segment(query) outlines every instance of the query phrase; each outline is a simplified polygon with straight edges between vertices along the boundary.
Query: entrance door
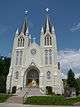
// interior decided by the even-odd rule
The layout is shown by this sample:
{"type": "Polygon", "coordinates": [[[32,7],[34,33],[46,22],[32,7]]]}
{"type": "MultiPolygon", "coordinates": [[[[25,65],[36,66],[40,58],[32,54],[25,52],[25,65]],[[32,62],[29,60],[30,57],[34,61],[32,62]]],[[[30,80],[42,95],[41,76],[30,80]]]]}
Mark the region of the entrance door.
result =
{"type": "Polygon", "coordinates": [[[26,80],[26,85],[29,87],[38,87],[39,85],[39,72],[36,68],[35,70],[35,67],[33,67],[29,69],[27,73],[26,80]]]}

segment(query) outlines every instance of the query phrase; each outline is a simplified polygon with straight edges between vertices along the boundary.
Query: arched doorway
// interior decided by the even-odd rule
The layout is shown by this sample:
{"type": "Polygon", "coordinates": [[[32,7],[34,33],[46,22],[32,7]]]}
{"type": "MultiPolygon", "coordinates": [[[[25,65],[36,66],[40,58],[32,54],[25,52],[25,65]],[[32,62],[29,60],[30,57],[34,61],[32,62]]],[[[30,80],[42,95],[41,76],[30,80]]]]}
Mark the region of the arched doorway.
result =
{"type": "Polygon", "coordinates": [[[38,68],[34,66],[30,66],[26,71],[26,76],[25,77],[26,81],[25,85],[26,83],[26,87],[38,87],[39,85],[39,69],[38,68]]]}

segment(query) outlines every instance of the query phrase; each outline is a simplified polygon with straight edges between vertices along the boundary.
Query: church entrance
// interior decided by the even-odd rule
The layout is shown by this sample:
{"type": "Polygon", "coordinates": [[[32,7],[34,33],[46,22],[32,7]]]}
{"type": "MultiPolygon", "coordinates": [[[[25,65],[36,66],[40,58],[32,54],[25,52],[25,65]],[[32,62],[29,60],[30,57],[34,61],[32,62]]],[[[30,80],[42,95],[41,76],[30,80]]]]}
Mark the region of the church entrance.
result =
{"type": "Polygon", "coordinates": [[[39,85],[39,72],[38,68],[34,67],[36,66],[32,66],[27,69],[26,80],[26,86],[29,87],[38,87],[39,85]]]}

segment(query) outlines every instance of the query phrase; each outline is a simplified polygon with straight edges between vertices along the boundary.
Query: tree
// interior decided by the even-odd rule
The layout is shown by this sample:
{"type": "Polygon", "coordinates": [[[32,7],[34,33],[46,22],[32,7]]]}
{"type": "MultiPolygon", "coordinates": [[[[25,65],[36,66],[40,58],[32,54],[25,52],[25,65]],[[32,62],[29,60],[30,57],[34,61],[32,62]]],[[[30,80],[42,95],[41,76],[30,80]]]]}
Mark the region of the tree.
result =
{"type": "Polygon", "coordinates": [[[10,58],[4,57],[5,58],[1,57],[0,58],[0,93],[5,93],[6,91],[6,81],[9,70],[10,62],[10,58]]]}
{"type": "Polygon", "coordinates": [[[73,71],[72,70],[71,68],[68,72],[67,84],[69,88],[69,90],[75,89],[76,93],[77,96],[79,93],[79,88],[80,90],[79,86],[79,82],[76,78],[75,80],[75,75],[73,71]]]}
{"type": "Polygon", "coordinates": [[[78,77],[76,80],[76,95],[79,95],[80,93],[80,79],[78,77]]]}
{"type": "Polygon", "coordinates": [[[72,70],[71,68],[68,72],[67,83],[70,88],[74,88],[76,84],[75,75],[72,70]]]}

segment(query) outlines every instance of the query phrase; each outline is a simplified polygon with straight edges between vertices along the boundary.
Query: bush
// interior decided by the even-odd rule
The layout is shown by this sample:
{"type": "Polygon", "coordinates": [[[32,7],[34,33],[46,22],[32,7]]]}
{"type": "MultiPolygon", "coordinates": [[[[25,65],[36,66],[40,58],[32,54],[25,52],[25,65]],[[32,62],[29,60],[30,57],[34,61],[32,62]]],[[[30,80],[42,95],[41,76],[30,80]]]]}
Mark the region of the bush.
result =
{"type": "Polygon", "coordinates": [[[7,94],[0,94],[0,103],[1,103],[7,100],[11,95],[7,94]]]}
{"type": "Polygon", "coordinates": [[[47,105],[60,104],[58,103],[64,100],[64,97],[62,96],[31,96],[33,97],[28,97],[25,103],[28,104],[34,104],[47,105]]]}
{"type": "Polygon", "coordinates": [[[12,87],[12,92],[13,94],[16,93],[16,86],[12,87]]]}
{"type": "Polygon", "coordinates": [[[56,96],[36,96],[28,97],[25,102],[25,104],[30,104],[43,105],[73,105],[75,103],[80,102],[80,97],[73,98],[67,99],[66,100],[63,96],[59,96],[55,95],[56,96]]]}
{"type": "Polygon", "coordinates": [[[46,88],[46,94],[49,95],[53,94],[52,91],[52,87],[48,86],[46,88]]]}

